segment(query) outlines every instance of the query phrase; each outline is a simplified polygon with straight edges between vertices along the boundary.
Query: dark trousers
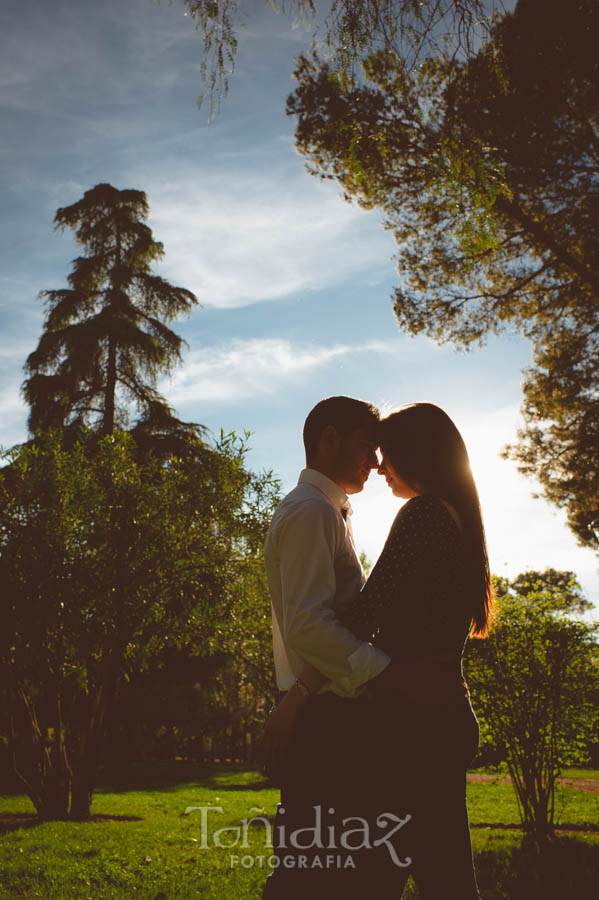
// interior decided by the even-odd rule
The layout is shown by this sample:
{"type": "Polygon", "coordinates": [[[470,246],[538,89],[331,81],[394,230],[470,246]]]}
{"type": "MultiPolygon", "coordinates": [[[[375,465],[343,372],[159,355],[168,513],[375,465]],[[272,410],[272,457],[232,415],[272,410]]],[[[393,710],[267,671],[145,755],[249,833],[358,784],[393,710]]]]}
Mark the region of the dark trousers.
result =
{"type": "Polygon", "coordinates": [[[311,699],[304,707],[281,774],[281,798],[273,829],[273,853],[276,864],[264,887],[263,900],[324,900],[338,894],[349,900],[373,897],[398,899],[411,873],[415,878],[424,900],[445,900],[449,897],[472,900],[479,897],[474,874],[465,796],[465,771],[478,745],[478,725],[469,707],[442,713],[405,705],[393,710],[391,697],[377,701],[347,700],[328,693],[311,699]]]}
{"type": "Polygon", "coordinates": [[[402,703],[400,716],[389,717],[386,701],[379,702],[379,712],[374,714],[378,738],[379,778],[374,790],[379,804],[385,801],[390,808],[407,808],[412,816],[406,825],[403,840],[411,859],[411,869],[400,870],[383,857],[379,857],[377,897],[399,898],[410,873],[418,886],[422,900],[480,900],[474,871],[466,797],[466,769],[477,751],[479,735],[478,723],[468,703],[444,710],[402,703]],[[395,764],[399,761],[402,769],[398,771],[395,764]]]}
{"type": "Polygon", "coordinates": [[[352,848],[363,842],[364,826],[359,819],[368,825],[370,811],[365,793],[367,765],[358,767],[356,761],[360,758],[362,745],[368,747],[364,730],[365,704],[361,701],[340,698],[330,692],[311,698],[302,709],[293,740],[288,749],[281,774],[281,801],[278,807],[273,829],[273,855],[278,863],[264,885],[263,900],[328,900],[338,894],[348,899],[362,897],[369,884],[365,866],[358,860],[366,851],[352,848]],[[358,832],[352,841],[342,821],[355,818],[347,827],[357,826],[358,832]]]}

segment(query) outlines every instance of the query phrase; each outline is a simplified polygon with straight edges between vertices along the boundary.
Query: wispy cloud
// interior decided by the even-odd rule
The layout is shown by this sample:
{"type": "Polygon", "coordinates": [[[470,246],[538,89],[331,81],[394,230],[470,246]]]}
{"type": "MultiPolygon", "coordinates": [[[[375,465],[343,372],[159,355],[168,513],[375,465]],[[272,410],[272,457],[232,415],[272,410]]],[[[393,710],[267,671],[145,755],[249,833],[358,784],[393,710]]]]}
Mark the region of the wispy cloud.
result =
{"type": "Polygon", "coordinates": [[[289,20],[266,11],[261,27],[243,31],[235,88],[218,120],[208,129],[193,103],[201,89],[198,67],[201,57],[201,39],[178,5],[170,7],[134,0],[124,6],[116,0],[75,10],[67,0],[56,0],[49,20],[39,0],[24,0],[22,5],[0,9],[0,31],[7,35],[0,56],[0,106],[5,105],[10,124],[4,155],[11,167],[10,218],[23,215],[27,204],[43,210],[45,230],[55,209],[73,202],[100,180],[110,180],[118,187],[135,187],[147,191],[151,209],[150,225],[167,250],[163,270],[167,278],[194,291],[206,306],[233,308],[334,286],[358,274],[371,280],[394,252],[392,237],[377,226],[377,217],[342,202],[337,187],[306,176],[301,159],[290,153],[292,122],[284,118],[284,95],[294,84],[273,83],[271,53],[284,61],[283,71],[290,74],[295,51],[307,37],[302,28],[293,30],[289,20]]]}
{"type": "Polygon", "coordinates": [[[22,0],[19,4],[4,4],[0,12],[1,33],[10,37],[3,41],[0,61],[0,102],[17,109],[79,115],[89,109],[89,105],[106,105],[107,101],[125,104],[143,92],[173,84],[183,68],[191,65],[180,61],[182,45],[190,43],[198,45],[198,63],[202,41],[183,17],[156,4],[139,1],[73,4],[68,0],[52,0],[52,16],[47,16],[47,5],[36,0],[22,0]]]}
{"type": "Polygon", "coordinates": [[[194,350],[187,356],[184,366],[168,381],[163,382],[160,389],[176,407],[187,406],[196,402],[221,404],[271,394],[281,389],[283,383],[290,382],[349,354],[368,352],[389,352],[389,347],[383,342],[370,342],[359,345],[338,344],[328,347],[313,345],[294,345],[286,339],[253,339],[249,340],[237,340],[228,345],[214,348],[206,347],[194,350]]]}
{"type": "Polygon", "coordinates": [[[155,182],[148,172],[148,190],[151,206],[151,225],[156,236],[163,241],[167,253],[163,269],[168,278],[194,291],[204,305],[230,308],[283,298],[298,292],[324,289],[361,274],[372,276],[377,267],[384,268],[393,250],[391,238],[363,211],[344,203],[333,186],[319,182],[305,174],[299,161],[296,169],[284,165],[273,155],[271,173],[263,176],[240,171],[232,166],[229,173],[194,181],[193,175],[185,179],[189,189],[182,195],[179,182],[155,182]]]}

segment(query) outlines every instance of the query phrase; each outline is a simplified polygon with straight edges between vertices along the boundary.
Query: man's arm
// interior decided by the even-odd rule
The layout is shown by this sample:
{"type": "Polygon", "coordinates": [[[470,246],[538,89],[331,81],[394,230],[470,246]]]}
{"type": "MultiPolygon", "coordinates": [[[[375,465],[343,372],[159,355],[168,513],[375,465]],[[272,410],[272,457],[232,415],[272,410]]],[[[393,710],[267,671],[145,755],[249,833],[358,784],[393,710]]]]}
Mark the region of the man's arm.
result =
{"type": "Polygon", "coordinates": [[[285,645],[304,662],[309,664],[327,680],[339,683],[349,694],[361,684],[377,676],[389,664],[389,657],[381,650],[358,638],[346,627],[340,623],[332,606],[336,588],[334,562],[337,549],[344,536],[342,520],[333,507],[325,502],[302,503],[288,519],[279,538],[279,556],[282,593],[282,619],[279,624],[285,645]]]}
{"type": "MultiPolygon", "coordinates": [[[[315,694],[329,681],[334,681],[350,693],[359,685],[379,675],[389,664],[389,657],[381,650],[358,638],[339,622],[332,606],[336,588],[334,562],[337,543],[345,537],[333,507],[319,503],[302,505],[288,523],[279,541],[280,572],[282,591],[282,620],[278,623],[286,646],[294,651],[303,663],[299,677],[311,695],[315,694]]],[[[297,714],[308,698],[295,683],[287,692],[283,700],[270,715],[265,729],[263,747],[267,771],[275,773],[284,750],[293,733],[297,714]]]]}

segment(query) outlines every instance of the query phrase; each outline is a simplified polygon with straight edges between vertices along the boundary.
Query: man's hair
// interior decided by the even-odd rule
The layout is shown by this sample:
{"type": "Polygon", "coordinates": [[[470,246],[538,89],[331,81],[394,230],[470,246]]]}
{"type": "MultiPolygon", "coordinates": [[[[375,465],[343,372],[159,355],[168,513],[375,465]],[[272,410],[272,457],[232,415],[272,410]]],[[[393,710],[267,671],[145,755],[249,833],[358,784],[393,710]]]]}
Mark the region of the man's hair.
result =
{"type": "Polygon", "coordinates": [[[344,396],[336,396],[323,399],[313,408],[305,420],[303,432],[303,438],[307,462],[313,460],[316,454],[320,438],[325,428],[330,425],[334,426],[343,439],[360,428],[368,428],[375,429],[380,419],[379,411],[371,404],[364,401],[344,396]]]}

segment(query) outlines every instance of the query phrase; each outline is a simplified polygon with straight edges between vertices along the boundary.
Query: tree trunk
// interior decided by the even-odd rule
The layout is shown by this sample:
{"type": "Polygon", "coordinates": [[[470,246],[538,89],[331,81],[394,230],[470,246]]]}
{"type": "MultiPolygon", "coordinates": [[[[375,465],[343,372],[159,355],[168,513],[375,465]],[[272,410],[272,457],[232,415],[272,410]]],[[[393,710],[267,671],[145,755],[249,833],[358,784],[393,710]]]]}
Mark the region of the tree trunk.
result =
{"type": "Polygon", "coordinates": [[[97,773],[97,768],[94,760],[88,759],[82,759],[76,770],[73,777],[69,817],[74,820],[79,821],[84,821],[89,820],[91,813],[91,807],[93,790],[97,773]]]}
{"type": "Polygon", "coordinates": [[[71,782],[71,773],[66,752],[59,697],[55,701],[56,716],[53,739],[44,735],[39,724],[34,700],[18,685],[10,693],[9,750],[13,772],[24,786],[40,818],[48,820],[65,819],[67,815],[71,782]],[[22,730],[20,734],[15,722],[15,711],[21,711],[22,730]]]}
{"type": "Polygon", "coordinates": [[[67,753],[60,692],[50,699],[49,707],[53,710],[50,729],[40,727],[35,701],[20,685],[12,685],[9,691],[9,754],[13,772],[23,785],[40,818],[46,820],[60,820],[70,818],[81,821],[89,819],[94,785],[102,756],[106,733],[106,716],[117,695],[118,680],[113,673],[106,673],[107,680],[90,696],[82,695],[85,711],[79,720],[80,732],[78,751],[70,763],[67,753]]]}
{"type": "Polygon", "coordinates": [[[547,845],[554,833],[554,826],[552,812],[553,795],[555,788],[555,778],[547,783],[537,777],[536,773],[524,764],[518,764],[508,761],[508,767],[517,795],[525,838],[539,847],[547,845]]]}
{"type": "Polygon", "coordinates": [[[69,814],[71,819],[82,821],[90,819],[93,791],[104,748],[106,735],[106,716],[115,701],[118,689],[118,681],[114,675],[109,674],[105,683],[100,684],[96,691],[89,699],[91,707],[86,718],[86,724],[80,736],[79,749],[73,768],[71,799],[69,814]]]}
{"type": "Polygon", "coordinates": [[[107,368],[103,425],[103,435],[112,434],[114,430],[115,408],[116,376],[116,357],[117,353],[116,340],[111,334],[109,340],[107,368]]]}
{"type": "MultiPolygon", "coordinates": [[[[116,336],[110,332],[108,340],[108,354],[105,393],[105,399],[103,425],[103,435],[112,434],[114,430],[115,418],[115,399],[117,375],[116,370],[117,344],[116,336]]],[[[116,225],[115,246],[115,254],[113,267],[110,277],[111,284],[109,308],[114,316],[115,311],[114,304],[115,298],[120,289],[117,273],[119,273],[121,262],[121,235],[117,219],[116,225]]],[[[108,327],[112,328],[112,317],[108,327]]]]}

